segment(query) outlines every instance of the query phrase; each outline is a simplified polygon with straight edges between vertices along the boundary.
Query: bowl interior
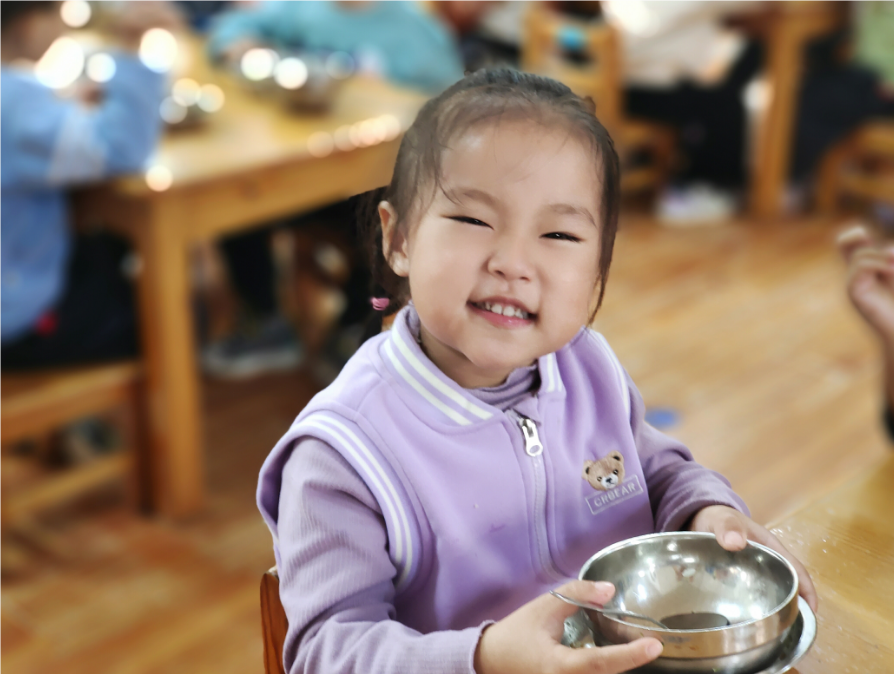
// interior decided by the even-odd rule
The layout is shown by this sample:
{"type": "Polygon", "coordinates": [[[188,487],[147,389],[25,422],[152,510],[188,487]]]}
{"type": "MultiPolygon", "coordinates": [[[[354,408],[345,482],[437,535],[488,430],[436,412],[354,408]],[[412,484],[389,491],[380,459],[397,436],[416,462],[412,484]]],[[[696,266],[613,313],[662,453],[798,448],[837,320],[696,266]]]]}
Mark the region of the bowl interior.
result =
{"type": "Polygon", "coordinates": [[[686,626],[680,616],[691,614],[718,614],[726,618],[731,625],[764,618],[781,608],[797,590],[797,579],[788,563],[773,551],[751,543],[742,551],[734,552],[725,551],[711,534],[678,533],[644,536],[614,545],[591,558],[581,571],[581,579],[609,581],[616,586],[616,594],[607,607],[631,611],[674,624],[681,629],[723,628],[718,625],[696,621],[686,626]]]}

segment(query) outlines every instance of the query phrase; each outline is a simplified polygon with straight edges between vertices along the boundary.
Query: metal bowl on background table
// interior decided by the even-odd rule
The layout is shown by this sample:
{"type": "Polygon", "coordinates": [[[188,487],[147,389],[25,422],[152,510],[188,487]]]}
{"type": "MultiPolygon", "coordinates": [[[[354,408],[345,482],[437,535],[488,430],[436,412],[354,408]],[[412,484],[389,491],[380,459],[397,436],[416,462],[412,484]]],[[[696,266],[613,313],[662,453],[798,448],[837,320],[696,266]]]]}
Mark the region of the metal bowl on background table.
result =
{"type": "Polygon", "coordinates": [[[799,615],[797,574],[793,566],[782,556],[769,548],[750,542],[741,552],[723,550],[712,533],[671,532],[643,536],[623,541],[602,550],[585,563],[579,575],[580,579],[608,581],[615,585],[616,593],[606,607],[639,613],[661,621],[668,629],[586,611],[598,638],[605,643],[627,643],[642,637],[653,637],[665,644],[662,655],[641,671],[661,673],[674,672],[712,672],[727,674],[745,674],[761,670],[776,660],[787,636],[799,615]]]}
{"type": "Polygon", "coordinates": [[[345,52],[306,52],[260,46],[246,50],[238,62],[229,63],[229,69],[241,86],[261,96],[275,100],[288,109],[306,113],[324,113],[332,107],[344,83],[352,77],[357,69],[354,57],[345,52]]]}
{"type": "Polygon", "coordinates": [[[288,108],[300,112],[325,112],[331,108],[344,84],[353,74],[353,61],[349,55],[338,52],[325,57],[315,54],[303,54],[286,56],[280,60],[275,69],[273,78],[277,98],[288,108]],[[347,62],[340,61],[342,55],[347,62]]]}

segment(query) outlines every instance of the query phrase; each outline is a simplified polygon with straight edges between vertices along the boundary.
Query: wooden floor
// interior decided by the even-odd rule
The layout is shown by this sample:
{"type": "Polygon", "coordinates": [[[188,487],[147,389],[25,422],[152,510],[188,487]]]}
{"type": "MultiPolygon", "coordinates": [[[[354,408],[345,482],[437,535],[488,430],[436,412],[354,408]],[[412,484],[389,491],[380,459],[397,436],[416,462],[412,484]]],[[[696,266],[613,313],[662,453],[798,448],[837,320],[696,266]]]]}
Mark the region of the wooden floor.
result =
{"type": "MultiPolygon", "coordinates": [[[[605,305],[596,321],[639,386],[648,406],[673,408],[681,422],[667,431],[685,441],[700,461],[727,476],[761,522],[777,519],[875,462],[889,450],[879,426],[879,368],[873,342],[845,300],[842,268],[833,251],[834,225],[808,221],[759,228],[747,223],[704,229],[664,229],[629,215],[622,223],[605,305]]],[[[26,574],[2,579],[2,669],[17,674],[76,673],[246,673],[262,671],[258,586],[261,573],[273,563],[270,538],[254,506],[255,477],[265,455],[314,391],[310,378],[300,373],[239,384],[208,383],[206,390],[209,503],[204,515],[180,526],[139,519],[116,504],[95,504],[89,517],[60,514],[47,523],[48,543],[65,556],[38,555],[26,574]]]]}

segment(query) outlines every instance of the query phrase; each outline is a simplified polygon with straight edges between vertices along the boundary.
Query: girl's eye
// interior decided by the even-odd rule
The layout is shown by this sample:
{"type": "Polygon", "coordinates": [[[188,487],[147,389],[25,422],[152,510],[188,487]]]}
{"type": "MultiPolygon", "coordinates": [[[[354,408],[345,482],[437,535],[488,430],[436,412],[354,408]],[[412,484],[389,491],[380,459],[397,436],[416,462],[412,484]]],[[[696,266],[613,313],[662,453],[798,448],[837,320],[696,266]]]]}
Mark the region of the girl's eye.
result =
{"type": "Polygon", "coordinates": [[[470,224],[477,226],[482,226],[486,227],[490,225],[484,222],[477,219],[465,216],[450,216],[449,219],[459,222],[470,224]]]}
{"type": "Polygon", "coordinates": [[[575,242],[580,242],[581,239],[571,234],[560,232],[552,232],[545,235],[544,234],[545,238],[575,242]]]}

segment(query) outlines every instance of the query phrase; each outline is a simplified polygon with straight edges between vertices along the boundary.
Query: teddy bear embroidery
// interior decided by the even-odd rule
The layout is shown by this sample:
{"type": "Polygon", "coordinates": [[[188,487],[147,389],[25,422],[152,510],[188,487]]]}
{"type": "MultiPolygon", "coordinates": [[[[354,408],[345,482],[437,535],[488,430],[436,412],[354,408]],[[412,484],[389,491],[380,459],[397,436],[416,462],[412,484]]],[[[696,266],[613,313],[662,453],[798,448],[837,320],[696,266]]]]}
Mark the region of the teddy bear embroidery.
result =
{"type": "Polygon", "coordinates": [[[613,451],[598,461],[585,460],[582,477],[595,489],[601,491],[608,491],[613,489],[623,482],[625,476],[624,461],[623,456],[617,451],[613,451]]]}

